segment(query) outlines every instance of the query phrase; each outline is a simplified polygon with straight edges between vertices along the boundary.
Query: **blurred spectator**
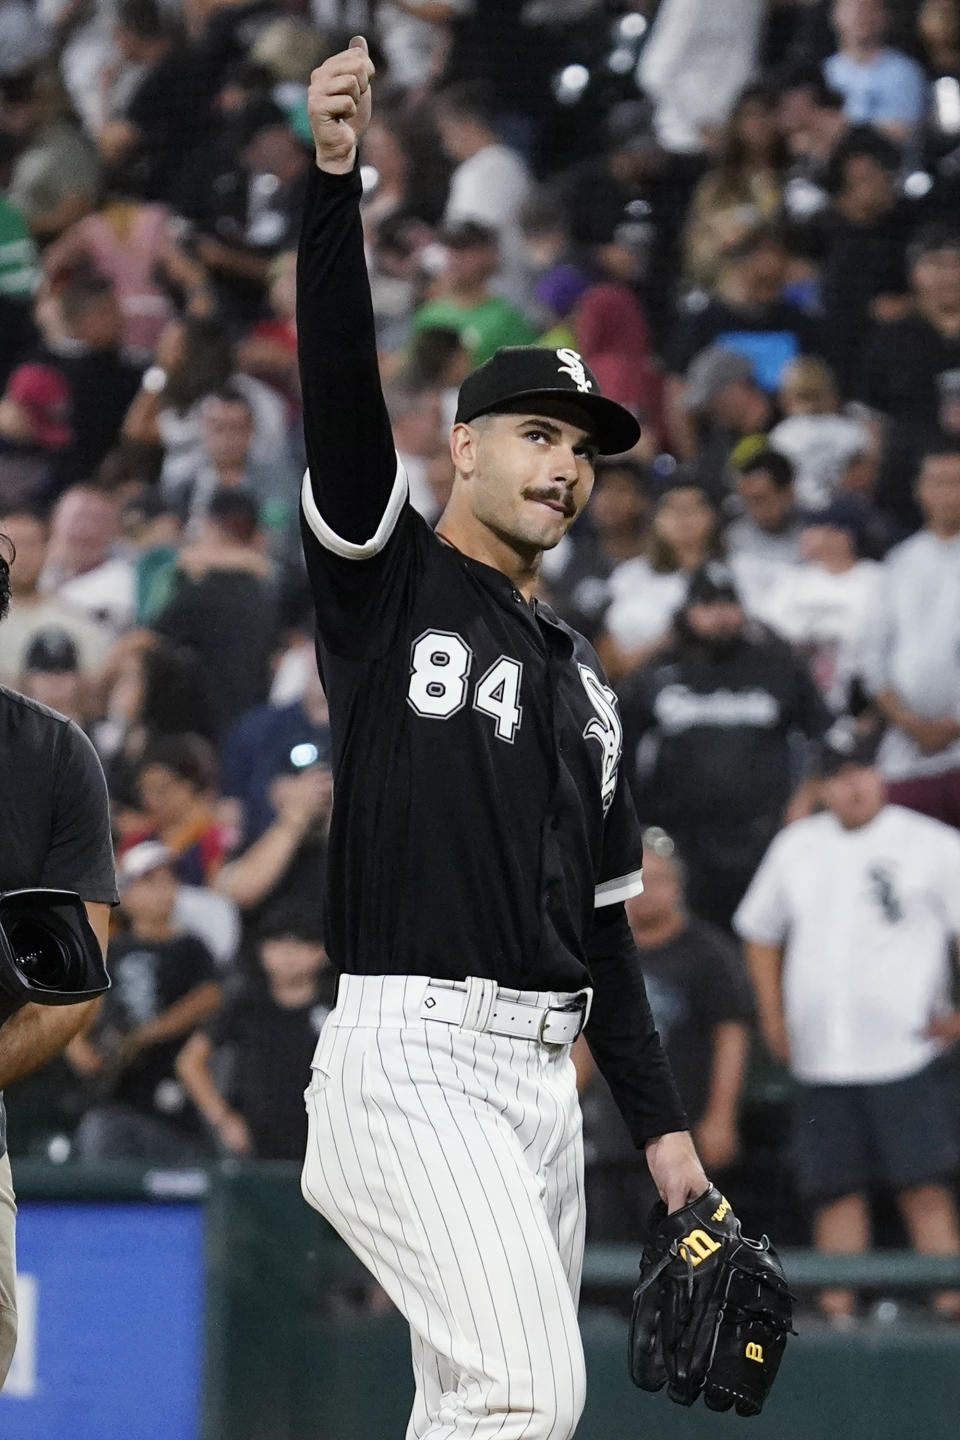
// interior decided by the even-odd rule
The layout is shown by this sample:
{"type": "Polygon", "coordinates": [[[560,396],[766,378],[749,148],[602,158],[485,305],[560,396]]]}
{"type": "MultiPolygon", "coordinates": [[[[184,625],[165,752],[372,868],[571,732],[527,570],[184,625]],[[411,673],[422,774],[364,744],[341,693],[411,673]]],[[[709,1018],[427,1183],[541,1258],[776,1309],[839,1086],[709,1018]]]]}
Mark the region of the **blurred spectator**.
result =
{"type": "Polygon", "coordinates": [[[216,779],[214,751],[203,738],[194,734],[163,736],[153,741],[144,752],[137,771],[137,783],[145,825],[128,832],[121,841],[120,851],[123,855],[146,840],[159,840],[167,850],[171,866],[178,878],[187,884],[208,885],[214,880],[224,857],[225,837],[212,809],[216,779]]]}
{"type": "Polygon", "coordinates": [[[552,606],[575,628],[594,641],[600,629],[611,598],[609,579],[615,568],[625,562],[643,556],[654,505],[650,479],[643,466],[629,458],[599,460],[595,467],[595,481],[588,512],[589,524],[545,555],[543,572],[552,606]]]}
{"type": "Polygon", "coordinates": [[[435,118],[443,150],[455,165],[444,212],[445,226],[454,227],[469,221],[493,231],[498,243],[501,274],[507,293],[520,300],[525,295],[522,235],[520,228],[520,213],[531,186],[526,167],[517,153],[498,136],[487,89],[482,81],[462,81],[444,88],[435,99],[435,118]]]}
{"type": "Polygon", "coordinates": [[[774,222],[778,216],[788,153],[777,122],[777,92],[765,83],[752,83],[739,96],[720,138],[718,159],[699,182],[693,195],[685,235],[686,271],[690,283],[710,290],[717,283],[723,250],[759,222],[774,222]]]}
{"type": "Polygon", "coordinates": [[[610,605],[604,620],[605,632],[614,649],[602,644],[604,663],[614,678],[644,661],[668,637],[673,618],[683,604],[689,576],[721,553],[718,531],[718,514],[704,488],[681,471],[656,505],[643,553],[620,563],[609,574],[610,605]]]}
{"type": "Polygon", "coordinates": [[[446,434],[441,393],[437,388],[418,388],[408,383],[402,374],[386,386],[385,397],[391,421],[398,458],[407,474],[411,504],[433,525],[441,511],[428,480],[429,463],[440,453],[447,450],[446,434]]]}
{"type": "Polygon", "coordinates": [[[173,1068],[184,1037],[210,1018],[220,1005],[221,993],[210,952],[197,937],[179,932],[173,918],[177,886],[173,868],[155,848],[140,847],[122,858],[117,868],[122,912],[130,930],[111,938],[111,988],[88,1036],[78,1036],[67,1049],[66,1056],[80,1075],[90,1080],[98,1100],[86,1111],[74,1138],[74,1154],[83,1162],[137,1158],[169,1165],[196,1163],[206,1152],[191,1109],[173,1068]]]}
{"type": "Polygon", "coordinates": [[[130,95],[100,126],[96,139],[104,163],[111,167],[123,166],[144,198],[169,202],[175,194],[178,177],[187,155],[201,140],[206,128],[211,88],[209,74],[200,56],[183,43],[174,25],[155,0],[118,0],[114,42],[121,59],[138,68],[138,77],[130,95]]]}
{"type": "Polygon", "coordinates": [[[633,273],[630,248],[624,247],[627,265],[624,271],[589,287],[581,294],[572,313],[573,345],[593,371],[604,393],[624,405],[643,420],[647,454],[654,453],[663,434],[662,378],[654,353],[649,327],[631,281],[639,277],[639,268],[633,273]]]}
{"type": "Polygon", "coordinates": [[[187,248],[208,271],[229,318],[246,324],[258,318],[263,305],[271,261],[285,250],[295,247],[310,158],[304,143],[294,134],[283,111],[270,100],[252,98],[233,120],[233,137],[239,182],[227,191],[208,189],[189,213],[192,225],[187,248]]]}
{"type": "Polygon", "coordinates": [[[53,286],[76,270],[89,269],[112,281],[123,319],[121,341],[125,345],[152,352],[166,322],[173,317],[170,285],[197,302],[207,296],[204,271],[183,252],[175,241],[171,214],[164,205],[141,201],[116,184],[101,207],[82,218],[46,249],[43,259],[44,275],[53,286]]]}
{"type": "Polygon", "coordinates": [[[902,52],[885,46],[889,11],[885,0],[834,0],[832,16],[838,49],[825,63],[824,70],[828,82],[845,96],[847,116],[855,123],[876,125],[898,143],[910,138],[923,119],[926,106],[926,78],[920,65],[902,52]]]}
{"type": "Polygon", "coordinates": [[[880,768],[889,782],[891,800],[960,828],[960,446],[954,441],[931,448],[920,467],[915,493],[926,523],[923,529],[892,551],[884,563],[876,602],[864,643],[865,681],[888,724],[879,755],[880,768]]]}
{"type": "Polygon", "coordinates": [[[530,344],[536,339],[536,330],[526,316],[507,300],[491,291],[489,283],[498,266],[498,250],[495,230],[474,221],[463,221],[445,227],[439,236],[445,252],[445,262],[434,284],[433,297],[417,310],[413,319],[414,332],[427,328],[443,327],[456,330],[469,351],[474,365],[484,363],[500,346],[530,344]]]}
{"type": "MultiPolygon", "coordinates": [[[[642,296],[645,310],[658,341],[668,333],[673,319],[672,299],[676,286],[676,248],[684,223],[690,187],[684,174],[675,174],[654,130],[652,107],[648,101],[637,99],[615,104],[606,118],[607,147],[600,157],[585,159],[559,174],[545,189],[544,201],[554,197],[554,247],[560,235],[568,234],[573,258],[602,261],[606,249],[626,227],[632,233],[638,226],[646,238],[647,252],[642,296]]],[[[546,214],[538,219],[540,243],[550,233],[546,214]]]]}
{"type": "Polygon", "coordinates": [[[265,553],[265,542],[256,501],[243,490],[221,489],[213,495],[198,538],[180,551],[174,591],[166,607],[152,620],[153,631],[192,653],[205,679],[215,735],[222,735],[242,712],[266,699],[269,685],[269,661],[277,630],[277,610],[273,568],[265,553]]]}
{"type": "Polygon", "coordinates": [[[36,636],[50,629],[66,635],[76,647],[78,667],[83,672],[95,672],[105,660],[112,637],[111,629],[68,607],[57,594],[42,591],[39,582],[47,557],[48,527],[45,519],[30,511],[0,512],[0,530],[9,537],[15,549],[10,575],[12,596],[10,610],[0,631],[0,682],[11,686],[25,667],[27,652],[36,636]]]}
{"type": "Polygon", "coordinates": [[[417,92],[435,76],[449,38],[447,25],[455,16],[470,15],[475,0],[382,0],[378,8],[378,19],[391,82],[402,89],[417,92]]]}
{"type": "Polygon", "coordinates": [[[322,879],[325,869],[328,831],[332,800],[332,775],[317,745],[317,757],[302,764],[310,752],[293,746],[272,776],[267,792],[272,814],[267,827],[224,866],[217,879],[217,889],[235,902],[245,914],[256,916],[258,911],[279,901],[294,898],[313,906],[318,919],[323,911],[322,879]]]}
{"type": "Polygon", "coordinates": [[[21,694],[66,716],[84,730],[88,727],[90,719],[89,698],[82,683],[76,644],[67,632],[54,628],[47,628],[38,632],[31,641],[24,655],[23,666],[16,688],[21,694]]]}
{"type": "Polygon", "coordinates": [[[666,151],[681,155],[702,152],[707,131],[725,123],[737,98],[754,72],[764,11],[761,0],[664,0],[659,6],[650,36],[641,56],[639,77],[644,90],[656,103],[657,133],[666,151]]]}
{"type": "Polygon", "coordinates": [[[673,416],[681,422],[681,435],[691,455],[693,469],[716,501],[722,502],[732,487],[735,472],[757,453],[767,448],[769,432],[780,418],[774,400],[755,378],[753,364],[746,356],[714,343],[694,357],[683,381],[674,381],[671,393],[683,408],[673,416]]]}
{"type": "Polygon", "coordinates": [[[802,509],[823,509],[837,490],[873,491],[878,447],[876,437],[863,419],[842,412],[834,375],[823,362],[813,357],[802,357],[785,368],[778,396],[785,417],[769,432],[770,447],[787,457],[795,471],[794,487],[797,500],[802,509]]]}
{"type": "Polygon", "coordinates": [[[769,588],[756,608],[759,617],[798,648],[808,662],[814,679],[834,713],[840,714],[851,710],[851,684],[861,675],[863,639],[880,606],[880,566],[874,561],[862,558],[869,518],[862,503],[853,496],[838,495],[825,510],[807,515],[803,523],[801,546],[803,564],[791,567],[769,588]]]}
{"type": "Polygon", "coordinates": [[[295,298],[296,250],[282,251],[271,261],[268,274],[270,316],[257,321],[237,347],[236,362],[241,371],[270,386],[283,396],[292,415],[298,414],[300,395],[296,343],[295,298]]]}
{"type": "MultiPolygon", "coordinates": [[[[752,997],[742,961],[728,936],[688,914],[683,891],[683,867],[670,837],[658,828],[644,831],[644,893],[627,903],[627,911],[655,1020],[704,1161],[714,1173],[726,1171],[739,1152],[738,1108],[745,1075],[752,997]]],[[[579,1040],[573,1048],[583,1111],[589,1239],[596,1241],[634,1241],[644,1230],[656,1193],[643,1157],[637,1153],[607,1086],[597,1071],[585,1041],[579,1040]]]]}
{"type": "Polygon", "coordinates": [[[899,196],[895,184],[901,156],[894,145],[868,126],[852,128],[835,150],[828,167],[827,184],[833,202],[822,222],[825,244],[820,287],[824,318],[825,346],[842,391],[847,394],[856,379],[865,330],[869,320],[896,319],[910,311],[905,257],[914,219],[899,196]]]}
{"type": "MultiPolygon", "coordinates": [[[[893,1190],[913,1247],[924,1253],[960,1253],[960,1232],[949,1182],[958,1158],[954,1121],[936,1061],[946,1044],[960,1036],[960,1014],[951,1008],[951,953],[960,934],[960,840],[951,829],[885,801],[883,782],[871,760],[871,747],[839,725],[828,736],[821,763],[826,811],[791,824],[775,839],[735,917],[736,928],[745,940],[763,1034],[771,1054],[788,1066],[800,1085],[794,1108],[793,1163],[798,1191],[813,1211],[813,1241],[823,1252],[862,1252],[870,1246],[868,1193],[879,1185],[893,1190]]],[[[831,1289],[820,1297],[827,1315],[847,1317],[854,1311],[851,1292],[831,1289]]],[[[960,1294],[938,1296],[937,1309],[960,1315],[960,1294]]]]}
{"type": "Polygon", "coordinates": [[[128,408],[140,384],[143,367],[121,349],[123,319],[112,281],[93,272],[78,272],[65,283],[46,313],[44,341],[29,358],[11,373],[0,406],[0,434],[8,440],[47,452],[51,459],[46,499],[55,498],[68,484],[88,482],[118,437],[128,408]]]}
{"type": "Polygon", "coordinates": [[[306,1140],[306,1115],[303,1103],[304,1081],[321,1027],[331,1007],[332,989],[324,973],[328,964],[321,930],[311,908],[289,901],[270,910],[257,929],[257,950],[260,975],[230,995],[207,1029],[194,1031],[176,1060],[176,1073],[225,1154],[292,1161],[302,1159],[306,1140]]]}
{"type": "Polygon", "coordinates": [[[157,739],[192,732],[210,739],[213,733],[205,681],[194,658],[148,630],[128,631],[115,645],[100,679],[104,690],[103,717],[94,728],[94,739],[105,769],[115,809],[114,819],[123,833],[128,827],[121,812],[138,810],[136,779],[143,756],[157,739]]]}
{"type": "Polygon", "coordinates": [[[923,230],[909,246],[908,261],[916,313],[905,318],[878,323],[866,341],[859,397],[889,420],[887,453],[878,483],[878,503],[912,530],[918,517],[910,490],[917,463],[930,434],[937,428],[941,377],[960,369],[960,230],[937,224],[923,230]]]}
{"type": "Polygon", "coordinates": [[[747,620],[729,569],[713,561],[691,576],[687,596],[674,621],[675,641],[621,682],[620,691],[625,763],[642,821],[662,826],[675,840],[687,866],[687,897],[695,915],[726,928],[764,851],[779,828],[797,782],[791,747],[795,735],[819,741],[830,719],[807,669],[784,642],[747,620]]]}
{"type": "Polygon", "coordinates": [[[702,295],[692,295],[682,311],[670,350],[670,370],[679,376],[707,346],[718,345],[749,360],[758,383],[768,392],[776,391],[785,365],[801,354],[820,352],[822,342],[817,324],[784,297],[789,254],[782,235],[769,225],[755,225],[729,244],[721,254],[718,284],[705,304],[702,295]]]}
{"type": "Polygon", "coordinates": [[[737,493],[743,513],[725,528],[724,541],[728,558],[748,556],[777,567],[792,566],[800,559],[801,518],[796,507],[793,466],[783,454],[771,449],[758,452],[740,467],[737,478],[737,493]]]}
{"type": "Polygon", "coordinates": [[[105,495],[89,486],[74,486],[63,494],[52,513],[46,561],[40,579],[40,589],[54,593],[65,606],[118,633],[131,626],[135,615],[134,569],[130,560],[113,552],[118,536],[117,511],[105,495]]]}
{"type": "Polygon", "coordinates": [[[273,553],[277,559],[299,555],[296,504],[300,479],[284,456],[276,457],[270,466],[256,463],[251,456],[255,422],[252,408],[242,391],[226,385],[201,401],[201,463],[189,481],[170,494],[170,498],[187,523],[187,536],[196,534],[196,523],[208,514],[213,496],[222,489],[242,489],[254,497],[258,503],[260,518],[273,553]]]}
{"type": "Polygon", "coordinates": [[[288,451],[286,406],[277,392],[248,375],[236,371],[232,342],[219,320],[188,318],[170,323],[161,334],[156,353],[156,363],[144,374],[142,385],[127,414],[123,428],[124,439],[143,444],[164,446],[162,485],[169,495],[188,480],[202,460],[202,400],[228,383],[246,397],[254,416],[254,433],[251,444],[251,459],[258,464],[270,464],[288,451]]]}
{"type": "Polygon", "coordinates": [[[726,1170],[739,1152],[738,1107],[745,1077],[752,998],[742,960],[730,938],[687,913],[684,896],[683,860],[664,831],[647,830],[644,835],[644,892],[627,903],[628,918],[639,953],[648,995],[697,1143],[698,1153],[712,1172],[726,1170]]]}
{"type": "Polygon", "coordinates": [[[302,695],[298,699],[284,703],[258,706],[240,717],[223,742],[220,759],[221,792],[225,801],[234,801],[236,806],[234,824],[242,847],[248,846],[261,836],[275,818],[275,810],[270,798],[270,790],[276,776],[300,772],[318,763],[327,767],[330,762],[330,740],[327,704],[311,644],[309,648],[311,663],[302,695]]]}
{"type": "Polygon", "coordinates": [[[6,197],[23,215],[33,236],[42,241],[52,239],[93,208],[100,183],[100,169],[95,150],[81,130],[66,118],[61,94],[54,73],[44,69],[26,71],[0,79],[0,133],[16,146],[17,154],[11,170],[6,197]]]}
{"type": "Polygon", "coordinates": [[[831,156],[851,126],[844,109],[844,97],[839,90],[829,84],[817,66],[800,66],[787,71],[780,79],[779,123],[793,161],[785,191],[785,204],[791,217],[803,221],[826,201],[826,195],[817,188],[824,183],[831,156]]]}

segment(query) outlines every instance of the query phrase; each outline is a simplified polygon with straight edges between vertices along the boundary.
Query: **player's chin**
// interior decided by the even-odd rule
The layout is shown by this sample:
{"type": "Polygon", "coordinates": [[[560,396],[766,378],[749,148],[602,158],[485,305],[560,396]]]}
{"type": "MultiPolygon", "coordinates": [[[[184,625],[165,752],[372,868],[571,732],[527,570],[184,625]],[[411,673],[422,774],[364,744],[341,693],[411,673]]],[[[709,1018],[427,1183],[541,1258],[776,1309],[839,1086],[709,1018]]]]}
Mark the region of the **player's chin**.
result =
{"type": "Polygon", "coordinates": [[[554,548],[568,531],[575,517],[571,514],[544,506],[538,506],[542,513],[536,516],[535,520],[521,527],[525,532],[523,536],[524,541],[545,550],[554,548]]]}

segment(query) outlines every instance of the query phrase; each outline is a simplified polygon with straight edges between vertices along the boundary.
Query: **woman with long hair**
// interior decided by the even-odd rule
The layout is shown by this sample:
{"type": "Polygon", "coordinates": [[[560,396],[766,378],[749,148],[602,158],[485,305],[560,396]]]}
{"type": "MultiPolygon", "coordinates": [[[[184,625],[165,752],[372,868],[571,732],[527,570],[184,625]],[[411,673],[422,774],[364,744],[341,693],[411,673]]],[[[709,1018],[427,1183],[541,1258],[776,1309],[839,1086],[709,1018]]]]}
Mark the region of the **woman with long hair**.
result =
{"type": "Polygon", "coordinates": [[[780,207],[784,174],[788,161],[787,147],[777,121],[777,94],[772,86],[757,82],[747,87],[740,95],[721,136],[717,161],[700,180],[692,199],[684,240],[686,277],[694,285],[711,289],[718,278],[721,252],[743,233],[761,223],[774,221],[780,207]]]}
{"type": "Polygon", "coordinates": [[[612,598],[597,647],[608,673],[616,679],[642,662],[668,639],[674,616],[684,601],[689,575],[710,559],[723,557],[718,514],[706,490],[695,478],[680,474],[660,498],[654,512],[644,554],[623,562],[611,573],[608,583],[612,598]]]}

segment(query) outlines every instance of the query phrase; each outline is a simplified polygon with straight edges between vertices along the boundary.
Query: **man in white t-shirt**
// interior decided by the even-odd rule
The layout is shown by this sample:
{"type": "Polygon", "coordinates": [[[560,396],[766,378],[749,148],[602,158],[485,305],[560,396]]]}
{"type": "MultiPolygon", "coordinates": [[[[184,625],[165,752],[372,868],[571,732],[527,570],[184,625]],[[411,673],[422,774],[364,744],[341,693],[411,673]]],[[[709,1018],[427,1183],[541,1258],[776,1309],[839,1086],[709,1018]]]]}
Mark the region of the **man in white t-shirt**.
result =
{"type": "Polygon", "coordinates": [[[436,121],[444,151],[455,164],[444,214],[446,226],[473,220],[497,232],[500,253],[499,290],[517,304],[528,300],[525,251],[520,225],[520,213],[531,187],[530,176],[519,154],[499,139],[491,110],[487,106],[482,82],[464,81],[451,85],[439,93],[436,104],[436,121]]]}
{"type": "Polygon", "coordinates": [[[925,520],[924,527],[892,550],[884,560],[874,613],[864,635],[863,653],[865,686],[888,723],[878,758],[894,801],[960,828],[960,443],[947,438],[932,446],[922,460],[915,493],[925,520]]]}
{"type": "Polygon", "coordinates": [[[862,640],[877,610],[880,567],[875,561],[861,558],[870,513],[855,495],[837,495],[827,507],[806,517],[799,542],[803,563],[785,568],[756,605],[755,613],[803,653],[825,698],[835,714],[845,713],[851,705],[851,683],[859,676],[862,640]]]}
{"type": "MultiPolygon", "coordinates": [[[[821,767],[826,811],[790,825],[774,839],[733,920],[745,944],[762,1031],[771,1054],[788,1065],[799,1084],[792,1150],[798,1191],[813,1208],[813,1241],[822,1252],[846,1253],[866,1251],[870,1238],[868,1193],[874,1185],[892,1189],[914,1248],[925,1253],[960,1254],[960,1230],[948,1179],[958,1160],[955,1122],[937,1061],[948,1044],[960,1037],[960,1014],[951,1007],[951,961],[960,931],[960,835],[939,822],[886,802],[883,780],[873,762],[872,749],[847,722],[837,722],[823,744],[821,767]]],[[[851,1291],[830,1289],[820,1296],[825,1313],[846,1321],[855,1306],[851,1291]]],[[[935,1305],[942,1312],[960,1316],[960,1292],[938,1294],[935,1305]]]]}

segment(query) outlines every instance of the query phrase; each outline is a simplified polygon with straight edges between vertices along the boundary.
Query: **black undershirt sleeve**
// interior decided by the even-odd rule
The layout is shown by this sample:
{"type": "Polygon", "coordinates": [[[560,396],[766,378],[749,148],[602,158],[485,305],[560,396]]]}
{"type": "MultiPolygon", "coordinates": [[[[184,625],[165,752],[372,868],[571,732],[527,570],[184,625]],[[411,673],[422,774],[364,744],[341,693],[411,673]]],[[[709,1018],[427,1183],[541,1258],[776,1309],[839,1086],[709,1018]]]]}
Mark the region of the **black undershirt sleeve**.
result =
{"type": "Polygon", "coordinates": [[[396,479],[397,461],[379,376],[373,312],[358,204],[362,190],[358,168],[346,175],[331,175],[313,167],[308,182],[298,256],[297,287],[297,328],[306,452],[314,498],[322,518],[339,537],[355,544],[364,544],[377,532],[396,479]]]}
{"type": "Polygon", "coordinates": [[[658,1135],[690,1128],[649,1006],[640,960],[629,927],[623,903],[597,908],[586,948],[594,989],[592,1008],[585,1035],[598,1067],[606,1080],[637,1148],[658,1135]]]}

